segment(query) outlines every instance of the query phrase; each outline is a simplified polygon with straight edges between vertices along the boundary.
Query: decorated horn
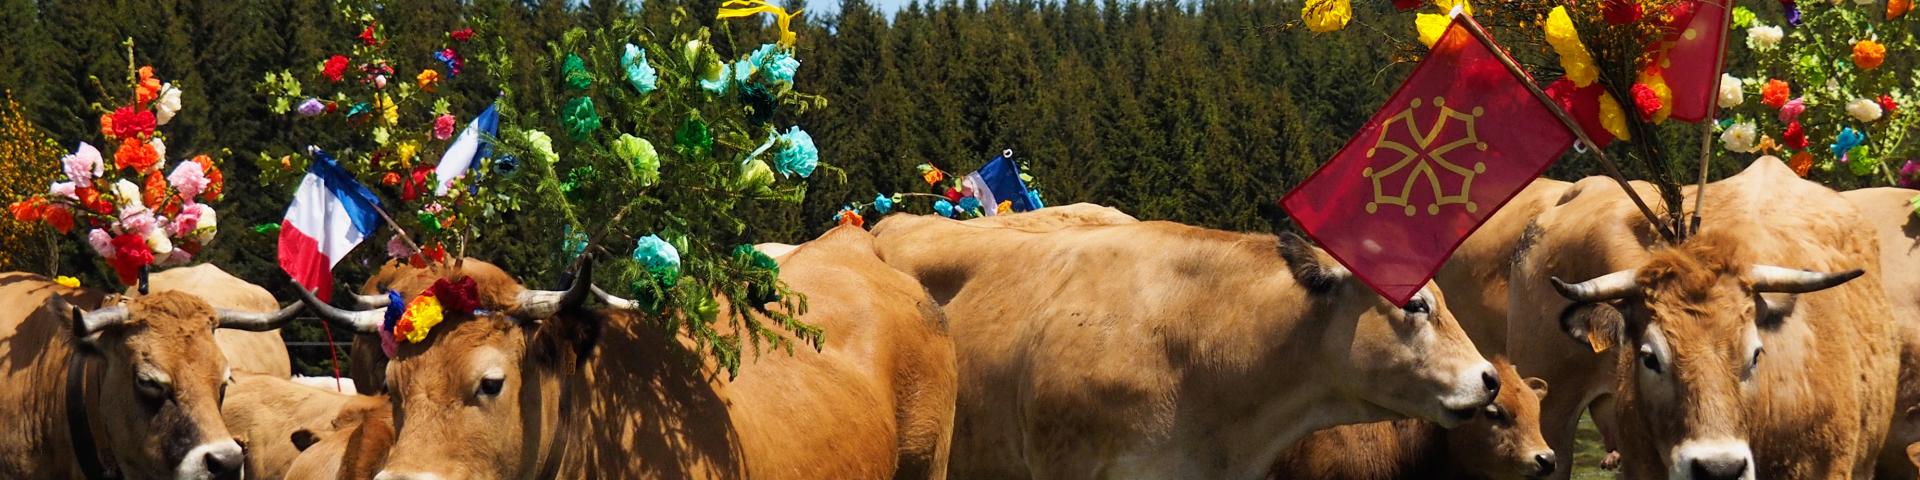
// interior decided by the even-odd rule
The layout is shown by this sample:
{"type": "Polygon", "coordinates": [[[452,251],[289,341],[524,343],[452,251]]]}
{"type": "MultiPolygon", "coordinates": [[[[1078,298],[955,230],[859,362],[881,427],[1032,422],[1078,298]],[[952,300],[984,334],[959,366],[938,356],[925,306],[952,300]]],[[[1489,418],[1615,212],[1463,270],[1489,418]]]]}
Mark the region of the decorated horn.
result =
{"type": "Polygon", "coordinates": [[[355,309],[372,309],[386,307],[390,306],[390,299],[387,295],[381,294],[354,294],[353,296],[355,309]]]}
{"type": "Polygon", "coordinates": [[[1796,294],[1813,292],[1837,286],[1865,274],[1864,270],[1856,269],[1835,273],[1824,273],[1764,265],[1753,265],[1748,272],[1749,279],[1753,281],[1755,292],[1792,293],[1796,294]]]}
{"type": "Polygon", "coordinates": [[[312,292],[302,288],[297,288],[303,303],[314,309],[316,314],[324,320],[333,324],[347,328],[359,333],[370,334],[378,333],[384,322],[387,308],[380,308],[368,310],[354,311],[346,310],[334,307],[318,299],[312,292]]]}
{"type": "Polygon", "coordinates": [[[605,291],[596,285],[591,285],[591,291],[611,308],[625,310],[635,310],[640,307],[637,302],[613,295],[605,291]]]}
{"type": "Polygon", "coordinates": [[[560,312],[583,304],[591,290],[591,274],[592,262],[590,258],[586,258],[581,261],[580,269],[575,274],[567,290],[563,291],[535,290],[523,290],[518,296],[518,305],[508,313],[519,319],[534,320],[548,318],[560,312]]]}
{"type": "Polygon", "coordinates": [[[58,313],[66,313],[71,316],[74,335],[81,338],[88,337],[107,327],[127,322],[130,317],[125,307],[121,306],[108,307],[89,312],[85,312],[69,303],[63,296],[54,295],[49,298],[50,306],[58,313]]]}
{"type": "Polygon", "coordinates": [[[1637,270],[1631,269],[1611,273],[1576,284],[1568,284],[1555,277],[1550,279],[1553,286],[1560,295],[1572,301],[1585,303],[1600,302],[1631,297],[1639,294],[1636,278],[1637,270]]]}
{"type": "Polygon", "coordinates": [[[216,310],[220,328],[259,332],[274,330],[280,328],[298,314],[304,306],[302,302],[294,302],[276,312],[257,312],[220,309],[216,310]]]}

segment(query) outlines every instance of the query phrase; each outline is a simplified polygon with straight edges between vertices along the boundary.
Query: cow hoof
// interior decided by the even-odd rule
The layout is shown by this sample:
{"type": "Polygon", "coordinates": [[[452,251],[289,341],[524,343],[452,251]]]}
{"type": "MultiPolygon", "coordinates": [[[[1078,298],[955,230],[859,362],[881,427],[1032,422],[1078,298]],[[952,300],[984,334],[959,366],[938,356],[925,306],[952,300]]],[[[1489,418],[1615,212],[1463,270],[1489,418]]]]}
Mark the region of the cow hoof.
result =
{"type": "Polygon", "coordinates": [[[1618,469],[1620,458],[1620,453],[1617,451],[1609,451],[1608,453],[1602,461],[1600,467],[1605,470],[1614,471],[1618,469]]]}

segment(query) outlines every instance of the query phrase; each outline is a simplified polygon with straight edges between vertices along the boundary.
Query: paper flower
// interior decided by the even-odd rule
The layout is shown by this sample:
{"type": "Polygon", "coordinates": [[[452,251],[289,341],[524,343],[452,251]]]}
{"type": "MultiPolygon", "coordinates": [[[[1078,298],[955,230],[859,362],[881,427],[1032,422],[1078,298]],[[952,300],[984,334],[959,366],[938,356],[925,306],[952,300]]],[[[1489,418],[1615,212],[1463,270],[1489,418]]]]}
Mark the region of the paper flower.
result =
{"type": "Polygon", "coordinates": [[[77,200],[77,195],[75,192],[77,187],[75,183],[70,181],[64,182],[53,182],[49,187],[48,194],[55,197],[64,198],[71,200],[77,200]]]}
{"type": "Polygon", "coordinates": [[[771,167],[763,160],[756,158],[743,162],[735,179],[735,184],[739,189],[750,192],[757,191],[771,184],[774,180],[774,175],[771,167]]]}
{"type": "Polygon", "coordinates": [[[1451,19],[1444,15],[1422,13],[1416,16],[1415,23],[1419,41],[1428,48],[1432,48],[1444,34],[1451,25],[1451,19]]]}
{"type": "Polygon", "coordinates": [[[784,176],[798,176],[804,178],[809,177],[816,168],[819,161],[819,153],[810,135],[795,125],[779,137],[782,147],[776,155],[775,167],[784,176]]]}
{"type": "Polygon", "coordinates": [[[1665,105],[1651,87],[1643,83],[1635,83],[1631,89],[1639,118],[1646,122],[1653,123],[1658,112],[1663,109],[1665,105]]]}
{"type": "Polygon", "coordinates": [[[434,53],[435,59],[444,63],[448,69],[450,76],[457,76],[461,73],[464,66],[464,60],[453,48],[446,48],[434,53]]]}
{"type": "Polygon", "coordinates": [[[982,206],[977,197],[968,196],[961,199],[958,206],[960,210],[968,212],[977,212],[982,206]]]}
{"type": "Polygon", "coordinates": [[[1848,162],[1848,152],[1864,143],[1866,138],[1865,134],[1851,127],[1844,127],[1834,143],[1830,145],[1830,152],[1842,162],[1848,162]]]}
{"type": "Polygon", "coordinates": [[[329,81],[333,83],[338,83],[342,81],[350,59],[342,55],[335,54],[323,63],[322,70],[323,76],[329,81]]]}
{"type": "Polygon", "coordinates": [[[315,98],[307,98],[297,106],[296,111],[299,115],[306,117],[313,117],[325,113],[326,107],[321,101],[315,98]]]}
{"type": "Polygon", "coordinates": [[[861,216],[858,211],[850,207],[844,207],[834,215],[834,221],[839,225],[853,225],[857,227],[864,227],[864,217],[861,216]]]}
{"type": "Polygon", "coordinates": [[[98,255],[104,259],[109,259],[113,257],[114,251],[111,234],[102,229],[96,228],[89,231],[87,237],[87,243],[94,251],[98,255]]]}
{"type": "Polygon", "coordinates": [[[1899,171],[1898,180],[1899,186],[1903,188],[1914,188],[1920,185],[1920,160],[1912,159],[1908,159],[1903,165],[1899,171]]]}
{"type": "Polygon", "coordinates": [[[590,87],[594,79],[593,75],[586,67],[582,58],[575,54],[570,53],[564,58],[562,70],[564,82],[568,87],[577,90],[584,90],[590,87]]]}
{"type": "Polygon", "coordinates": [[[1784,15],[1789,25],[1798,27],[1802,24],[1802,14],[1795,3],[1791,1],[1783,1],[1784,11],[1784,15]]]}
{"type": "Polygon", "coordinates": [[[1756,22],[1754,26],[1747,30],[1748,35],[1747,42],[1748,47],[1757,52],[1764,52],[1774,50],[1784,36],[1783,28],[1776,26],[1770,26],[1756,22]]]}
{"type": "Polygon", "coordinates": [[[169,83],[162,86],[160,96],[154,105],[155,116],[157,125],[166,125],[178,112],[182,108],[181,93],[179,89],[173,88],[169,83]]]}
{"type": "Polygon", "coordinates": [[[552,140],[550,136],[542,131],[529,129],[524,132],[524,136],[527,144],[531,147],[530,151],[538,156],[540,160],[549,163],[557,162],[558,158],[552,144],[552,140]]]}
{"type": "Polygon", "coordinates": [[[123,142],[120,148],[116,151],[115,160],[115,168],[120,169],[133,169],[138,171],[145,172],[155,167],[158,163],[158,154],[150,144],[140,142],[134,139],[128,139],[123,142]]]}
{"type": "Polygon", "coordinates": [[[784,49],[772,44],[764,44],[751,55],[750,60],[758,68],[765,79],[770,82],[792,82],[800,62],[784,49]]]}
{"type": "Polygon", "coordinates": [[[62,158],[62,170],[70,180],[79,185],[90,185],[92,180],[99,177],[103,172],[104,161],[100,152],[94,147],[82,141],[73,154],[68,155],[62,158]]]}
{"type": "Polygon", "coordinates": [[[658,76],[657,70],[647,62],[645,50],[633,44],[629,43],[625,45],[621,61],[624,70],[629,84],[639,93],[644,95],[656,89],[658,76]]]}
{"type": "Polygon", "coordinates": [[[1602,127],[1617,139],[1624,141],[1631,141],[1631,135],[1627,125],[1627,120],[1624,110],[1614,97],[1607,93],[1602,93],[1599,102],[1599,117],[1602,127]]]}
{"type": "Polygon", "coordinates": [[[1804,112],[1806,108],[1804,100],[1797,98],[1785,102],[1779,108],[1779,117],[1780,121],[1790,123],[1796,121],[1800,114],[1804,112]]]}
{"type": "Polygon", "coordinates": [[[660,162],[657,151],[649,141],[627,134],[623,134],[620,138],[615,140],[612,147],[617,156],[627,161],[638,185],[642,187],[651,186],[659,181],[660,162]]]}
{"type": "Polygon", "coordinates": [[[716,65],[710,65],[702,71],[699,81],[702,88],[709,93],[716,95],[724,94],[732,78],[729,66],[723,62],[716,65]]]}
{"type": "Polygon", "coordinates": [[[1913,5],[1911,0],[1889,0],[1886,9],[1886,20],[1894,20],[1900,18],[1913,9],[1913,5]]]}
{"type": "Polygon", "coordinates": [[[1791,94],[1791,87],[1787,82],[1777,79],[1769,79],[1767,83],[1762,87],[1762,101],[1765,105],[1777,109],[1783,108],[1788,101],[1791,94]]]}
{"type": "Polygon", "coordinates": [[[1877,68],[1884,62],[1886,54],[1886,47],[1879,42],[1869,39],[1857,41],[1852,47],[1852,57],[1855,65],[1864,70],[1872,70],[1877,68]]]}
{"type": "Polygon", "coordinates": [[[1807,149],[1808,141],[1806,133],[1801,123],[1796,120],[1788,124],[1782,138],[1786,147],[1799,150],[1807,149]]]}
{"type": "Polygon", "coordinates": [[[596,111],[591,97],[581,96],[568,101],[563,109],[562,122],[567,129],[569,135],[577,140],[585,141],[591,133],[600,127],[601,123],[596,111]]]}
{"type": "Polygon", "coordinates": [[[1557,6],[1550,12],[1544,25],[1545,35],[1548,42],[1559,56],[1559,61],[1568,79],[1572,80],[1577,87],[1586,87],[1596,80],[1599,72],[1587,48],[1580,39],[1579,34],[1564,6],[1557,6]]]}
{"type": "Polygon", "coordinates": [[[144,237],[134,233],[125,233],[112,237],[110,246],[113,254],[109,259],[109,265],[114,269],[118,279],[125,285],[135,285],[138,281],[139,272],[142,267],[152,264],[154,259],[153,253],[148,247],[144,237]]]}
{"type": "Polygon", "coordinates": [[[357,37],[362,41],[363,45],[371,47],[372,46],[376,46],[378,43],[375,31],[375,25],[369,23],[357,37]]]}
{"type": "Polygon", "coordinates": [[[883,194],[880,195],[876,195],[873,205],[876,212],[883,215],[891,212],[895,201],[883,194]]]}
{"type": "Polygon", "coordinates": [[[1317,33],[1325,33],[1343,29],[1352,18],[1352,8],[1349,0],[1306,0],[1302,8],[1301,15],[1310,30],[1317,33]]]}
{"type": "Polygon", "coordinates": [[[1883,94],[1879,96],[1877,101],[1879,105],[1884,111],[1886,115],[1892,115],[1897,111],[1898,106],[1895,100],[1891,96],[1883,94]]]}
{"type": "Polygon", "coordinates": [[[1717,102],[1719,107],[1725,109],[1735,108],[1744,102],[1744,98],[1742,90],[1743,85],[1741,80],[1728,74],[1723,74],[1720,80],[1717,102]]]}
{"type": "Polygon", "coordinates": [[[426,336],[432,328],[445,319],[445,314],[437,297],[429,293],[424,293],[408,303],[405,312],[395,326],[393,335],[398,340],[404,340],[410,343],[418,343],[424,340],[426,336]]]}
{"type": "Polygon", "coordinates": [[[457,120],[452,114],[443,114],[435,119],[433,130],[433,135],[436,140],[449,140],[453,135],[457,120]]]}
{"type": "Polygon", "coordinates": [[[202,166],[197,163],[189,161],[178,164],[172,173],[167,176],[168,181],[181,198],[189,203],[193,202],[207,187],[210,183],[202,166]]]}
{"type": "Polygon", "coordinates": [[[136,104],[143,109],[152,102],[158,99],[163,86],[162,82],[156,77],[151,66],[142,66],[137,71],[137,79],[135,84],[136,104]]]}
{"type": "Polygon", "coordinates": [[[1849,116],[1861,122],[1872,122],[1878,120],[1882,117],[1883,111],[1879,104],[1873,100],[1862,98],[1855,98],[1846,105],[1845,109],[1849,116]]]}
{"type": "Polygon", "coordinates": [[[1805,151],[1802,151],[1795,154],[1789,161],[1789,165],[1798,176],[1803,177],[1807,176],[1813,164],[1813,158],[1811,154],[1805,151]]]}
{"type": "Polygon", "coordinates": [[[667,283],[677,280],[681,265],[681,259],[676,248],[656,235],[648,235],[637,240],[635,249],[631,256],[633,260],[640,264],[660,282],[667,283]]]}
{"type": "Polygon", "coordinates": [[[113,138],[123,140],[144,138],[153,134],[156,124],[156,118],[152,112],[147,110],[137,110],[130,106],[124,106],[114,111],[111,120],[112,124],[113,138]]]}
{"type": "Polygon", "coordinates": [[[449,32],[449,37],[458,42],[465,42],[470,40],[474,34],[473,29],[469,27],[467,28],[463,28],[449,32]]]}
{"type": "Polygon", "coordinates": [[[63,275],[55,277],[55,283],[70,288],[79,288],[81,284],[77,278],[63,275]]]}
{"type": "Polygon", "coordinates": [[[1757,150],[1757,127],[1752,122],[1742,122],[1733,125],[1721,134],[1720,139],[1727,150],[1742,153],[1751,153],[1757,150]]]}
{"type": "Polygon", "coordinates": [[[434,93],[441,79],[440,75],[437,71],[430,69],[425,69],[416,75],[416,82],[419,89],[424,92],[429,93],[434,93]]]}
{"type": "Polygon", "coordinates": [[[934,205],[935,212],[942,216],[950,218],[954,216],[954,205],[947,200],[943,199],[941,200],[937,200],[934,205]]]}

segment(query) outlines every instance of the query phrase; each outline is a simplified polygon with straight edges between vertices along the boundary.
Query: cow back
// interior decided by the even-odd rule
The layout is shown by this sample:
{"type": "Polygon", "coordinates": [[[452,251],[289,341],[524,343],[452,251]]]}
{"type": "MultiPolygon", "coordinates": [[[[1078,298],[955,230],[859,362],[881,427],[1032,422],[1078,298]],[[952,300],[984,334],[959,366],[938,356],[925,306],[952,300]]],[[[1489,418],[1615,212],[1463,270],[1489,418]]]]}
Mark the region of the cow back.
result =
{"type": "MultiPolygon", "coordinates": [[[[276,299],[263,288],[240,279],[211,264],[201,264],[192,266],[167,269],[149,276],[150,292],[179,291],[200,297],[215,308],[256,312],[274,312],[280,309],[276,299]]],[[[278,331],[254,332],[230,329],[217,329],[214,338],[233,369],[287,378],[292,374],[290,357],[286,346],[278,331]]],[[[133,295],[137,292],[130,288],[126,295],[133,295]]]]}

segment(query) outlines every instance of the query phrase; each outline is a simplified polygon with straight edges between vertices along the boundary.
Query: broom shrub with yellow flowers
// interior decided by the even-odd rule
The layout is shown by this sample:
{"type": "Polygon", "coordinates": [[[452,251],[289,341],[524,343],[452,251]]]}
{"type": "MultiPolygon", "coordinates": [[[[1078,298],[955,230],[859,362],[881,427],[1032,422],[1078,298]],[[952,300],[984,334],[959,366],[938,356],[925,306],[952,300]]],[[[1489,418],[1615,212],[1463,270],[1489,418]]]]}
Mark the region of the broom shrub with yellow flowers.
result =
{"type": "MultiPolygon", "coordinates": [[[[10,204],[46,193],[44,182],[59,170],[59,166],[40,159],[57,158],[66,153],[47,132],[27,119],[21,105],[7,91],[4,110],[0,110],[0,201],[10,204]]],[[[0,251],[0,270],[11,271],[27,270],[50,274],[58,252],[53,243],[56,238],[33,221],[36,217],[44,217],[52,205],[41,203],[38,208],[12,211],[9,216],[14,221],[0,221],[0,245],[14,246],[0,251]]]]}

